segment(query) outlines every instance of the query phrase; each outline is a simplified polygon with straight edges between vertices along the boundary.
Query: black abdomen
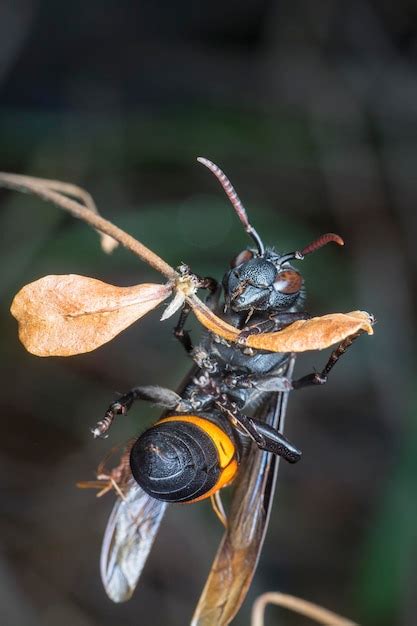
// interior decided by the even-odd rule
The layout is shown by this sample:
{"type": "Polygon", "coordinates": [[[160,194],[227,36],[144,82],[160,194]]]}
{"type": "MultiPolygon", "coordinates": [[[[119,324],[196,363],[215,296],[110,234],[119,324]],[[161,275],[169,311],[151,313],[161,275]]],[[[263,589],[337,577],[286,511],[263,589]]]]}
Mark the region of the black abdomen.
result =
{"type": "Polygon", "coordinates": [[[234,444],[224,431],[208,420],[197,416],[178,416],[164,419],[145,431],[138,439],[131,450],[130,461],[133,476],[143,490],[156,499],[171,502],[182,502],[193,501],[206,497],[232,480],[237,468],[234,444]]]}

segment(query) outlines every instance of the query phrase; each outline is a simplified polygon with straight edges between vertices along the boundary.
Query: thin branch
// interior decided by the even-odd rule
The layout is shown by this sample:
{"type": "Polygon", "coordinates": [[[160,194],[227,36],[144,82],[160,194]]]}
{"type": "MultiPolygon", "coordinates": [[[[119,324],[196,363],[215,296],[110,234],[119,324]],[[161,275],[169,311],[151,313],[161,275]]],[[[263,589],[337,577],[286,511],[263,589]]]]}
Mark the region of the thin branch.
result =
{"type": "MultiPolygon", "coordinates": [[[[22,176],[28,184],[35,183],[40,183],[50,189],[66,196],[69,196],[81,201],[83,205],[94,213],[100,215],[94,200],[89,192],[74,184],[55,180],[43,179],[27,176],[22,176]]],[[[103,251],[109,254],[119,245],[118,241],[106,234],[99,231],[96,231],[100,237],[103,251]]]]}
{"type": "Polygon", "coordinates": [[[358,626],[357,624],[315,604],[296,597],[294,596],[277,592],[267,592],[257,598],[252,608],[251,626],[264,626],[264,615],[265,609],[268,604],[273,604],[291,610],[326,626],[358,626]]]}
{"type": "Polygon", "coordinates": [[[94,203],[84,206],[62,194],[67,193],[81,197],[80,190],[84,196],[82,200],[86,201],[88,193],[73,185],[13,174],[0,172],[0,186],[26,193],[31,193],[46,201],[54,204],[89,224],[102,233],[114,239],[162,274],[171,279],[178,277],[177,272],[161,258],[130,235],[93,211],[94,203]]]}

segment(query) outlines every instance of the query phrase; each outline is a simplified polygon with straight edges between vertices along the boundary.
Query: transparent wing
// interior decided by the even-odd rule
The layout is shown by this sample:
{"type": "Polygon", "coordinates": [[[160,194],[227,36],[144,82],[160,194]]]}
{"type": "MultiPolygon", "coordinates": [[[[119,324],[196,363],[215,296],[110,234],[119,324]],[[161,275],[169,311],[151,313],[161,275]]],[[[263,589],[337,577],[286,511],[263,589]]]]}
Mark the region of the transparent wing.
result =
{"type": "Polygon", "coordinates": [[[153,499],[142,490],[133,479],[130,478],[124,500],[118,499],[114,506],[105,531],[101,552],[100,567],[102,581],[109,598],[115,602],[122,602],[127,600],[131,597],[136,586],[152,546],[167,505],[166,503],[153,499]]]}
{"type": "MultiPolygon", "coordinates": [[[[219,547],[208,578],[193,617],[191,626],[223,626],[228,625],[238,611],[245,598],[255,572],[266,531],[275,487],[279,458],[260,450],[253,445],[248,450],[240,465],[240,471],[228,517],[228,525],[219,547]]],[[[284,426],[286,406],[288,393],[278,393],[270,398],[257,416],[282,431],[284,426]]],[[[294,356],[289,361],[286,375],[291,377],[294,363],[294,356]]]]}

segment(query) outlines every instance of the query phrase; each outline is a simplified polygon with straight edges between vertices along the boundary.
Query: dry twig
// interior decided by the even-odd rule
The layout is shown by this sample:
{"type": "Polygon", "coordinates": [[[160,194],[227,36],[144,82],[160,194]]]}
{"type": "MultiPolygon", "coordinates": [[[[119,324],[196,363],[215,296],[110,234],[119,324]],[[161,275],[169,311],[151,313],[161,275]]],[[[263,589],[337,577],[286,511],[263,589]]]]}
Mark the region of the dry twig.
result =
{"type": "Polygon", "coordinates": [[[277,592],[266,592],[257,598],[252,607],[251,626],[264,626],[264,615],[265,609],[268,604],[273,604],[288,609],[313,620],[325,626],[357,626],[357,624],[315,604],[288,594],[277,592]]]}

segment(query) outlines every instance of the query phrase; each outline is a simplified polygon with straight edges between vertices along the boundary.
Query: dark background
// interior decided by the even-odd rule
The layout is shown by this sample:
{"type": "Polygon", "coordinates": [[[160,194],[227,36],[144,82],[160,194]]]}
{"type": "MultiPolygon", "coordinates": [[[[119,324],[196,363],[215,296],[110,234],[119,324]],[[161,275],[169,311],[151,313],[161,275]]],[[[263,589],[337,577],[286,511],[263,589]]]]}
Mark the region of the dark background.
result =
{"type": "MultiPolygon", "coordinates": [[[[0,7],[0,169],[79,183],[93,194],[103,214],[134,235],[174,265],[186,260],[196,272],[220,277],[230,260],[248,241],[213,176],[194,160],[202,154],[222,166],[237,188],[259,232],[282,251],[291,250],[330,230],[343,235],[346,248],[328,247],[302,264],[309,291],[308,310],[315,314],[364,308],[377,316],[374,338],[362,338],[337,367],[326,388],[301,391],[290,398],[287,434],[305,452],[301,463],[293,467],[282,465],[266,546],[248,599],[235,624],[248,626],[250,605],[259,593],[275,589],[305,597],[370,626],[417,624],[417,434],[415,380],[415,314],[417,190],[417,7],[415,2],[230,0],[226,1],[94,1],[2,0],[0,7]]],[[[101,500],[74,487],[76,480],[93,478],[96,465],[114,443],[122,442],[156,418],[157,411],[141,404],[116,425],[108,441],[93,441],[88,431],[117,392],[140,383],[175,387],[190,364],[171,334],[172,320],[161,325],[155,312],[94,353],[66,359],[40,359],[26,353],[17,340],[16,325],[8,310],[13,294],[25,284],[48,273],[79,273],[124,286],[158,278],[157,274],[122,249],[107,257],[101,253],[95,233],[55,208],[16,193],[0,193],[1,340],[1,433],[0,606],[1,624],[32,626],[182,625],[189,622],[222,532],[207,503],[170,508],[134,599],[116,607],[105,596],[98,575],[100,541],[114,496],[101,500]]],[[[325,363],[326,353],[299,357],[296,372],[301,375],[325,363]]],[[[265,624],[305,624],[300,618],[269,608],[265,624]]]]}

